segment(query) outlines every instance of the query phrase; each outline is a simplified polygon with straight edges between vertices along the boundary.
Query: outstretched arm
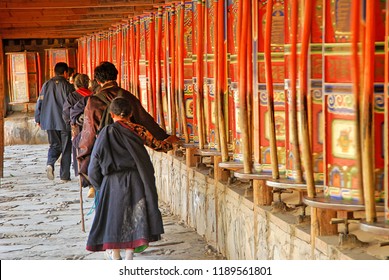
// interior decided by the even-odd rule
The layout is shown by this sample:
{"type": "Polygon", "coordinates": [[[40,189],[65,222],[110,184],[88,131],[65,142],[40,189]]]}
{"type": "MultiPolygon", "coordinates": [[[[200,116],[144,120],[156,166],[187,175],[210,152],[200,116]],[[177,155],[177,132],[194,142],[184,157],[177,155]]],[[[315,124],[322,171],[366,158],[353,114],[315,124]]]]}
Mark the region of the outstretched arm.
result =
{"type": "Polygon", "coordinates": [[[155,151],[159,151],[166,152],[172,149],[173,149],[173,144],[170,142],[166,140],[159,140],[154,137],[146,128],[138,124],[133,123],[129,121],[120,121],[119,123],[123,126],[130,130],[137,135],[142,139],[145,145],[155,150],[155,151]]]}

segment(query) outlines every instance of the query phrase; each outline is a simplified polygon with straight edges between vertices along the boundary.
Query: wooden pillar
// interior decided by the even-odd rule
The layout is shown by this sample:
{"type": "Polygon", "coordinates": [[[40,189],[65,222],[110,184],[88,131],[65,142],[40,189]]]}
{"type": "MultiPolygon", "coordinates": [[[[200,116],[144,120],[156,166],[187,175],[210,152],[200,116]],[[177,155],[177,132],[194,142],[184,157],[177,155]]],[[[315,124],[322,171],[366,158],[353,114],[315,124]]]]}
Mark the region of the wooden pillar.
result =
{"type": "Polygon", "coordinates": [[[337,226],[332,224],[330,224],[330,222],[332,218],[336,218],[337,214],[337,212],[333,210],[327,209],[323,209],[317,208],[316,212],[318,219],[318,228],[317,232],[318,236],[336,235],[338,231],[337,230],[337,226]]]}
{"type": "Polygon", "coordinates": [[[273,197],[272,188],[268,187],[266,184],[265,180],[253,180],[253,194],[254,204],[256,205],[265,206],[269,206],[271,205],[273,201],[273,197]]]}
{"type": "Polygon", "coordinates": [[[186,148],[186,153],[185,151],[186,159],[186,163],[187,167],[194,167],[198,161],[198,157],[195,156],[195,154],[196,148],[186,148]]]}
{"type": "Polygon", "coordinates": [[[3,178],[4,158],[4,124],[5,108],[4,103],[5,105],[5,78],[4,80],[5,72],[4,73],[5,66],[3,45],[3,41],[1,37],[0,38],[0,178],[3,178]]]}
{"type": "Polygon", "coordinates": [[[222,162],[222,157],[220,156],[215,156],[213,157],[214,161],[214,178],[215,182],[218,181],[227,181],[227,180],[229,176],[229,171],[221,168],[219,167],[219,163],[222,162]]]}

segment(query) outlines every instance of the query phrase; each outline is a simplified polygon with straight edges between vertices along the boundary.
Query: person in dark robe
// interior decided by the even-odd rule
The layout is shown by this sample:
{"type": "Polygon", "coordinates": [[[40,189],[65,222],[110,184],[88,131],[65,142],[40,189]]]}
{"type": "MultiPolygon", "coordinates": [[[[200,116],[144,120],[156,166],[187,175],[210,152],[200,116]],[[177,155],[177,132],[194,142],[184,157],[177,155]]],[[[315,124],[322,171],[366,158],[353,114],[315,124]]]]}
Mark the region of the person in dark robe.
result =
{"type": "Polygon", "coordinates": [[[68,65],[63,62],[59,62],[54,67],[55,76],[43,84],[36,106],[35,113],[35,121],[40,128],[47,131],[49,145],[46,173],[49,180],[54,180],[54,166],[57,160],[61,157],[60,168],[60,178],[63,183],[71,180],[70,176],[71,156],[71,136],[70,125],[66,124],[62,116],[63,108],[66,99],[73,89],[72,85],[67,81],[68,73],[68,65]]]}
{"type": "Polygon", "coordinates": [[[161,236],[164,232],[161,213],[158,208],[158,197],[155,182],[154,169],[149,155],[144,144],[155,150],[165,152],[173,148],[169,141],[158,140],[142,126],[130,121],[132,112],[127,98],[115,98],[110,105],[110,113],[114,123],[103,128],[99,134],[94,145],[88,170],[89,179],[98,192],[98,203],[94,220],[89,235],[86,248],[90,251],[105,251],[106,259],[121,259],[120,250],[125,248],[126,254],[126,259],[132,259],[134,252],[140,252],[147,248],[149,242],[160,240],[161,236]]]}
{"type": "MultiPolygon", "coordinates": [[[[79,115],[83,113],[84,108],[82,108],[76,104],[86,103],[86,101],[80,101],[83,100],[87,100],[89,96],[90,96],[94,93],[88,89],[90,80],[86,74],[80,74],[76,73],[74,82],[75,92],[70,93],[65,102],[63,108],[62,116],[66,124],[71,126],[72,138],[72,146],[73,164],[73,168],[76,176],[78,176],[78,171],[77,150],[80,133],[82,129],[82,124],[79,123],[79,115]]],[[[88,193],[88,197],[95,196],[88,193]]]]}
{"type": "Polygon", "coordinates": [[[144,108],[138,98],[128,91],[118,86],[117,79],[118,71],[113,63],[103,61],[94,70],[94,77],[101,87],[98,92],[89,98],[84,111],[84,122],[78,147],[79,147],[78,159],[80,168],[79,172],[84,180],[88,181],[88,166],[90,161],[90,157],[96,137],[101,129],[108,124],[112,122],[111,117],[106,113],[109,105],[115,97],[122,97],[128,99],[130,108],[132,113],[131,118],[131,122],[139,124],[143,126],[158,140],[166,140],[172,143],[179,141],[177,136],[167,134],[144,108]]]}

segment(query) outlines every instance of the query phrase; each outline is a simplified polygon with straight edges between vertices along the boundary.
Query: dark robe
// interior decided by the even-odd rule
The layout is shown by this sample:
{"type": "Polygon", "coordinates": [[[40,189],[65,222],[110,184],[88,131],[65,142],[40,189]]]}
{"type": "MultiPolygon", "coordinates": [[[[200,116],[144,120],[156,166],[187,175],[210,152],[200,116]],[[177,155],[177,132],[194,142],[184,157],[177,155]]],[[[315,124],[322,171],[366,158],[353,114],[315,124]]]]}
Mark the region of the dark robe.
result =
{"type": "MultiPolygon", "coordinates": [[[[74,124],[72,121],[72,111],[75,105],[82,99],[87,99],[87,97],[93,94],[90,90],[83,88],[75,91],[70,94],[69,95],[64,103],[62,115],[65,122],[65,123],[70,124],[74,124]],[[79,93],[82,91],[83,94],[79,93]]],[[[82,109],[83,111],[84,109],[85,105],[82,109]]]]}
{"type": "Polygon", "coordinates": [[[98,251],[109,249],[134,249],[146,245],[150,242],[159,240],[162,233],[164,233],[161,213],[158,208],[158,197],[155,184],[154,169],[148,153],[144,146],[144,142],[156,150],[166,151],[171,149],[171,143],[155,139],[144,127],[128,122],[116,122],[102,129],[98,136],[91,155],[91,159],[88,171],[90,181],[99,193],[99,200],[96,212],[87,243],[87,250],[98,251]]]}
{"type": "MultiPolygon", "coordinates": [[[[78,172],[77,149],[80,136],[80,132],[82,128],[82,125],[72,122],[83,113],[85,105],[81,110],[81,106],[77,104],[86,104],[86,101],[92,93],[89,89],[81,88],[69,94],[64,104],[63,109],[62,115],[64,120],[66,124],[71,126],[72,136],[72,149],[73,165],[75,176],[78,176],[78,172]],[[76,117],[75,114],[80,114],[76,117]]],[[[85,184],[84,187],[88,185],[89,184],[85,184]]]]}

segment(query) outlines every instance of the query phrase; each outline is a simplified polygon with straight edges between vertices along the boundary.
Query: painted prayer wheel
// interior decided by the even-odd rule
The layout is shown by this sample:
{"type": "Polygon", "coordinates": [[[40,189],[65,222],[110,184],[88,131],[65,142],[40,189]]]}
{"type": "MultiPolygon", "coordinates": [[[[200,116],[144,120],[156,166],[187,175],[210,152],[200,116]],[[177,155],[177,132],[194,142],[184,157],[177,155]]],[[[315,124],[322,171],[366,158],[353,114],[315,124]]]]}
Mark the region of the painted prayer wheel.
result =
{"type": "MultiPolygon", "coordinates": [[[[202,12],[203,10],[202,1],[194,1],[193,4],[193,9],[192,24],[193,34],[191,43],[192,47],[192,60],[193,70],[192,74],[193,94],[192,106],[193,124],[193,142],[197,144],[199,143],[199,123],[198,121],[200,116],[199,103],[204,101],[199,98],[199,79],[198,75],[202,75],[198,68],[202,66],[203,62],[202,50],[203,48],[203,40],[199,39],[203,37],[202,22],[200,22],[202,19],[202,12]]],[[[200,82],[202,87],[202,77],[200,82]]]]}
{"type": "Polygon", "coordinates": [[[354,98],[352,94],[352,79],[350,70],[351,66],[351,28],[349,20],[351,13],[351,1],[344,1],[343,5],[335,6],[334,2],[326,0],[325,4],[326,12],[325,17],[326,23],[324,49],[324,67],[329,69],[325,69],[324,78],[324,120],[326,129],[324,135],[326,155],[325,195],[334,198],[361,201],[362,189],[362,183],[357,175],[362,171],[358,169],[356,156],[359,150],[356,144],[357,127],[356,114],[354,107],[354,98]],[[333,17],[333,13],[338,14],[337,18],[333,17]]]}
{"type": "Polygon", "coordinates": [[[205,38],[204,38],[206,46],[204,49],[205,56],[204,71],[204,92],[205,102],[204,106],[205,118],[205,132],[208,145],[210,149],[217,149],[216,122],[216,111],[215,94],[214,67],[215,63],[214,58],[214,49],[216,48],[215,41],[214,32],[216,27],[215,20],[216,6],[215,1],[211,0],[206,2],[205,13],[205,38]]]}
{"type": "Polygon", "coordinates": [[[227,9],[227,50],[229,59],[228,70],[228,106],[228,136],[230,145],[228,149],[233,151],[232,161],[243,162],[243,157],[241,147],[241,132],[239,122],[239,103],[238,80],[238,63],[237,59],[238,51],[238,41],[237,37],[238,27],[238,0],[233,1],[229,1],[227,9]]]}
{"type": "MultiPolygon", "coordinates": [[[[268,104],[268,96],[266,84],[266,76],[264,52],[267,1],[259,1],[258,12],[258,62],[257,81],[258,95],[254,97],[254,106],[253,113],[254,118],[253,125],[259,129],[254,129],[254,139],[258,139],[259,143],[254,145],[255,162],[254,167],[257,171],[272,172],[270,152],[271,147],[270,136],[271,126],[268,104]]],[[[285,103],[284,78],[285,74],[284,57],[284,1],[273,1],[271,38],[271,63],[273,82],[273,95],[275,126],[277,154],[280,172],[284,172],[285,168],[285,140],[287,129],[285,110],[285,103]]]]}
{"type": "Polygon", "coordinates": [[[184,107],[183,107],[185,119],[186,127],[187,132],[189,137],[189,142],[193,142],[194,134],[194,128],[195,102],[194,98],[193,73],[194,73],[193,68],[192,56],[193,52],[193,36],[194,32],[193,27],[193,14],[194,4],[191,2],[182,2],[180,6],[180,21],[183,16],[183,30],[179,30],[184,33],[181,37],[183,40],[183,42],[179,41],[183,47],[182,53],[183,73],[182,73],[184,81],[183,96],[184,100],[183,101],[184,107]]]}
{"type": "MultiPolygon", "coordinates": [[[[362,183],[359,175],[362,171],[358,167],[357,155],[360,153],[356,144],[358,130],[355,107],[355,99],[352,93],[352,79],[350,70],[352,66],[351,55],[351,31],[350,22],[352,1],[337,1],[325,0],[325,13],[326,26],[325,30],[324,57],[324,112],[325,134],[324,138],[325,146],[325,195],[337,199],[362,202],[362,183]]],[[[375,195],[377,201],[382,201],[384,197],[383,187],[384,161],[383,145],[384,101],[383,91],[384,73],[383,69],[384,57],[383,47],[385,24],[384,17],[378,16],[375,19],[375,38],[376,42],[374,60],[376,70],[374,74],[373,121],[372,125],[374,138],[374,145],[375,195]]],[[[385,3],[376,0],[376,14],[379,14],[385,7],[385,3]]]]}
{"type": "MultiPolygon", "coordinates": [[[[285,169],[287,179],[297,179],[299,169],[301,181],[305,178],[301,160],[297,163],[297,154],[303,151],[300,139],[299,130],[308,126],[310,147],[315,183],[324,181],[325,197],[363,203],[361,156],[361,122],[356,120],[361,116],[360,100],[354,96],[365,96],[366,77],[373,76],[373,93],[368,98],[371,102],[371,121],[373,149],[372,153],[375,201],[384,201],[384,186],[389,183],[384,177],[386,151],[384,147],[384,129],[387,95],[386,75],[389,70],[384,58],[388,49],[385,36],[386,1],[360,2],[374,5],[374,34],[369,34],[375,43],[372,59],[366,59],[366,16],[365,6],[361,5],[358,32],[357,51],[353,52],[352,29],[352,0],[312,0],[312,21],[303,36],[303,23],[304,1],[274,0],[272,6],[270,39],[265,42],[266,14],[269,1],[263,0],[248,2],[236,0],[221,1],[211,0],[203,1],[199,0],[169,4],[161,8],[162,34],[158,36],[155,13],[132,18],[110,30],[79,39],[79,71],[92,75],[94,66],[105,60],[112,61],[119,69],[119,80],[122,87],[128,86],[151,114],[156,115],[156,84],[160,83],[162,99],[163,117],[168,132],[184,138],[187,131],[189,142],[199,142],[199,105],[203,101],[205,143],[210,149],[219,150],[217,130],[219,122],[218,109],[225,112],[224,119],[229,150],[233,150],[233,160],[239,162],[253,156],[254,168],[258,171],[271,171],[270,148],[270,128],[274,126],[276,133],[275,143],[280,169],[285,169]],[[272,79],[275,125],[270,125],[267,75],[265,56],[265,47],[270,40],[271,77],[272,79]],[[251,151],[243,154],[241,123],[242,100],[248,102],[248,132],[251,151]],[[303,91],[306,96],[307,120],[307,125],[301,126],[299,114],[300,81],[304,86],[303,91]],[[302,37],[310,40],[307,75],[300,73],[303,78],[308,77],[308,91],[297,77],[306,64],[301,63],[307,40],[302,37]],[[239,77],[238,49],[245,45],[247,76],[239,77]],[[247,34],[243,32],[238,18],[240,3],[244,3],[245,15],[250,17],[247,34]],[[357,85],[353,74],[355,60],[360,66],[357,85]],[[249,80],[246,95],[239,89],[244,79],[249,80]],[[227,49],[227,63],[219,58],[226,53],[219,53],[224,43],[227,49]],[[219,91],[225,85],[217,78],[225,76],[228,83],[228,91],[219,91]],[[199,103],[199,74],[201,72],[203,97],[199,103]],[[367,62],[375,68],[367,76],[363,71],[367,62]],[[161,42],[159,58],[155,48],[157,35],[161,42]],[[156,77],[154,66],[160,63],[162,69],[160,76],[156,77]],[[248,40],[240,44],[239,34],[244,34],[248,40]],[[223,97],[223,104],[217,103],[219,95],[223,97]],[[357,53],[357,60],[353,59],[353,53],[357,53]],[[199,21],[201,8],[201,26],[199,21]]],[[[67,61],[67,54],[55,48],[47,60],[47,69],[52,69],[57,61],[67,61]]]]}

